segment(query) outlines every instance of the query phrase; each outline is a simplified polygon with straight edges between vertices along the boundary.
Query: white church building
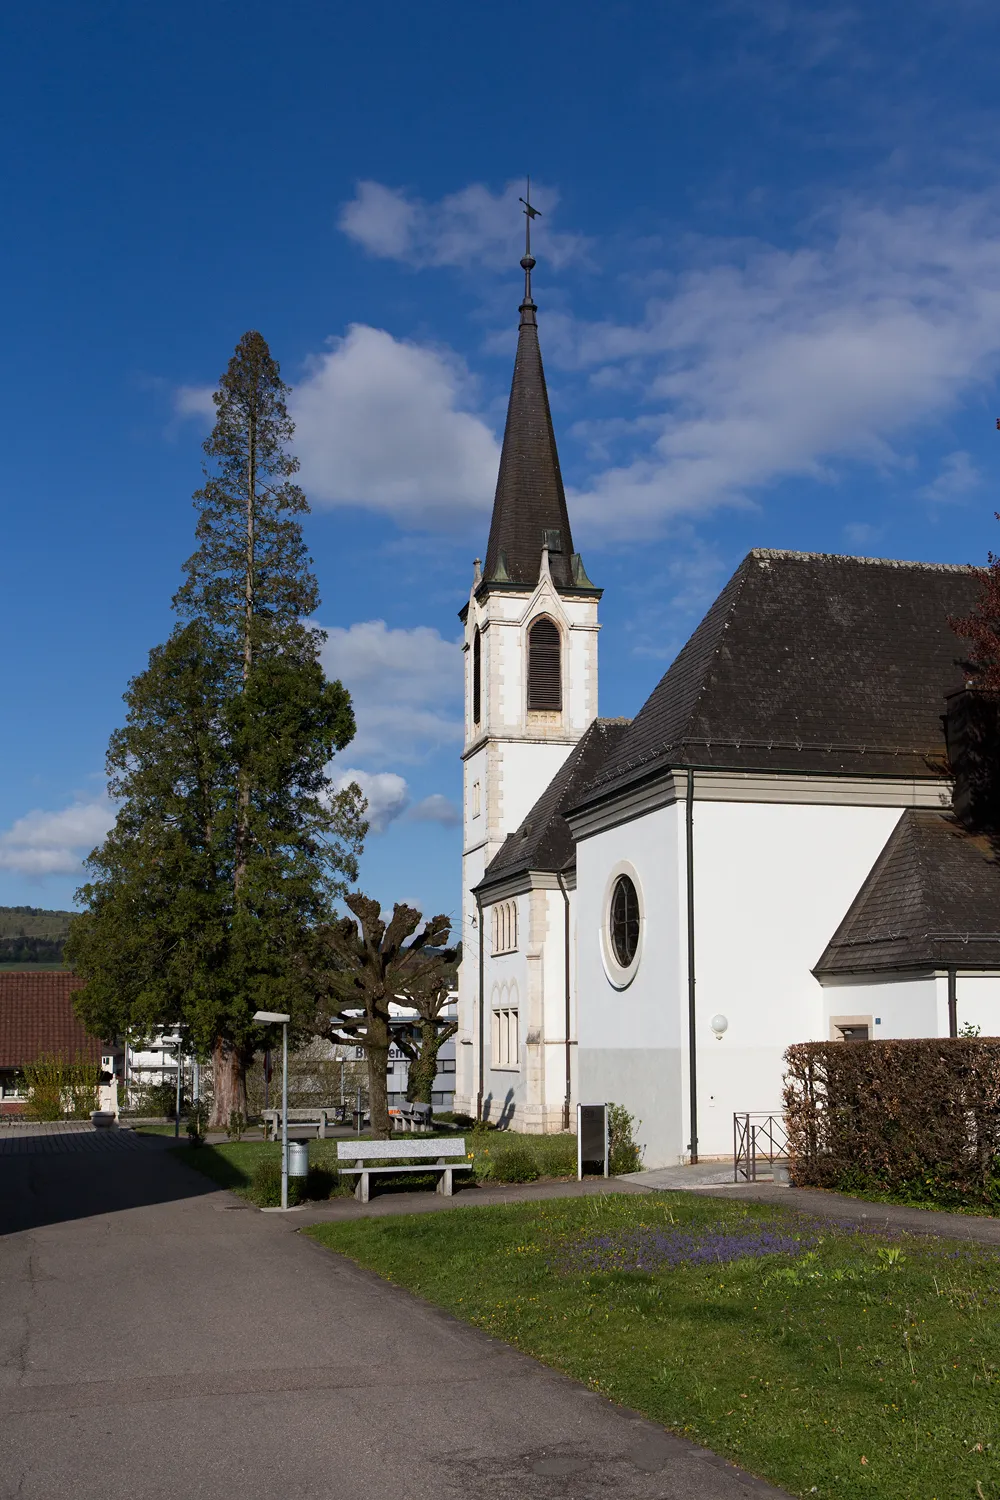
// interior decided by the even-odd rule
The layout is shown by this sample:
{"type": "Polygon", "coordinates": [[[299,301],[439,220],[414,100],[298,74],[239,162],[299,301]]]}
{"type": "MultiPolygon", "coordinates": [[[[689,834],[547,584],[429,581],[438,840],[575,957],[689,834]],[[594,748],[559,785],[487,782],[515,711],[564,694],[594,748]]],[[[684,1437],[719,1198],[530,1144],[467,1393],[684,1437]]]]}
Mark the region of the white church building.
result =
{"type": "Polygon", "coordinates": [[[966,1025],[1000,1035],[1000,868],[991,839],[975,831],[975,793],[961,784],[964,748],[980,723],[960,664],[962,643],[948,622],[973,608],[980,582],[974,568],[761,550],[748,554],[634,720],[601,720],[597,706],[600,595],[574,548],[544,378],[528,258],[516,360],[488,545],[464,608],[465,696],[463,905],[455,1109],[534,1133],[572,1128],[577,1103],[623,1103],[636,1118],[646,1167],[732,1153],[734,1111],[781,1112],[783,1051],[795,1041],[952,1035],[966,1025]]]}

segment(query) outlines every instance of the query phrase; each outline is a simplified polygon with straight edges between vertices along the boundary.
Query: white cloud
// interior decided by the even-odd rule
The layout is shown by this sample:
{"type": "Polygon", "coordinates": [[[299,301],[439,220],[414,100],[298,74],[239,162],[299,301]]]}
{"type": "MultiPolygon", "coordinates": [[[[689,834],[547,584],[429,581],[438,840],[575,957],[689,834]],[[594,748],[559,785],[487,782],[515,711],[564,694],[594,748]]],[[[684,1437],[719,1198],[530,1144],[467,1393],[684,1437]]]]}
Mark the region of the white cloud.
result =
{"type": "Polygon", "coordinates": [[[491,427],[465,408],[470,398],[470,377],[459,359],[443,351],[393,338],[387,331],[354,324],[344,338],[333,340],[328,351],[314,360],[305,379],[293,390],[289,404],[296,425],[295,450],[301,461],[301,480],[310,498],[319,504],[364,506],[390,515],[407,527],[441,527],[486,515],[493,497],[500,451],[491,427]]]}
{"type": "Polygon", "coordinates": [[[413,821],[435,822],[445,826],[456,826],[462,820],[459,811],[448,797],[436,792],[424,798],[410,809],[408,816],[413,821]]]}
{"type": "Polygon", "coordinates": [[[351,755],[378,761],[413,762],[446,745],[457,745],[464,735],[461,717],[463,682],[462,650],[457,643],[444,640],[437,631],[425,625],[411,629],[390,629],[382,619],[331,628],[322,650],[323,667],[329,677],[341,679],[352,695],[359,732],[351,744],[351,755]]]}
{"type": "Polygon", "coordinates": [[[216,416],[216,407],[213,399],[214,388],[210,386],[181,386],[175,390],[173,400],[175,413],[182,417],[191,417],[208,418],[214,423],[216,416]]]}
{"type": "MultiPolygon", "coordinates": [[[[478,266],[509,271],[515,267],[523,251],[524,236],[521,197],[525,190],[524,182],[511,181],[499,194],[477,182],[432,204],[374,181],[361,181],[357,186],[355,197],[341,208],[338,223],[343,232],[377,257],[398,260],[416,267],[439,266],[463,267],[478,266]]],[[[586,256],[586,241],[579,235],[554,232],[549,225],[558,203],[558,193],[537,183],[531,189],[532,204],[541,211],[533,226],[533,247],[555,268],[586,256]]]]}
{"type": "Polygon", "coordinates": [[[373,833],[380,834],[404,812],[409,804],[409,790],[405,778],[393,772],[372,772],[354,768],[342,769],[331,767],[331,775],[334,791],[339,791],[353,783],[359,786],[368,804],[366,815],[373,833]]]}
{"type": "Polygon", "coordinates": [[[0,835],[0,869],[32,877],[80,873],[82,860],[104,837],[113,824],[115,816],[113,805],[106,797],[78,801],[58,812],[34,810],[15,821],[10,828],[0,835]]]}
{"type": "Polygon", "coordinates": [[[950,502],[958,499],[979,487],[983,479],[981,472],[974,466],[967,451],[957,450],[946,455],[942,460],[939,472],[932,482],[922,488],[920,492],[922,497],[935,502],[950,502]]]}
{"type": "MultiPolygon", "coordinates": [[[[982,198],[957,204],[931,203],[899,210],[856,206],[843,212],[832,235],[819,247],[787,251],[765,246],[728,252],[728,261],[706,244],[703,267],[680,277],[672,295],[650,301],[640,323],[582,325],[572,331],[572,359],[608,384],[625,377],[655,415],[656,436],[649,442],[649,410],[619,440],[618,458],[574,498],[575,514],[597,531],[628,524],[651,531],[667,517],[744,501],[756,489],[796,475],[830,479],[836,460],[855,459],[886,468],[904,461],[906,435],[953,408],[971,384],[989,378],[1000,368],[1000,202],[982,198]]],[[[966,471],[956,468],[951,482],[963,483],[966,471]]]]}

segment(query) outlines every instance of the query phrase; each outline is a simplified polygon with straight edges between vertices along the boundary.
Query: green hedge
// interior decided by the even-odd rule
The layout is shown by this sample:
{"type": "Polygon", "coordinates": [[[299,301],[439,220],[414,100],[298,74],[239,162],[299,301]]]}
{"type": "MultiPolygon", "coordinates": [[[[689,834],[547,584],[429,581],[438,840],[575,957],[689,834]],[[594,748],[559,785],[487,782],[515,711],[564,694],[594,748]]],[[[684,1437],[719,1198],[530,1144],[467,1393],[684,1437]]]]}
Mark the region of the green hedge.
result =
{"type": "Polygon", "coordinates": [[[927,1039],[797,1044],[787,1050],[784,1100],[792,1179],[796,1185],[853,1191],[873,1191],[906,1198],[958,1205],[1000,1206],[1000,1038],[940,1038],[927,1039]]]}

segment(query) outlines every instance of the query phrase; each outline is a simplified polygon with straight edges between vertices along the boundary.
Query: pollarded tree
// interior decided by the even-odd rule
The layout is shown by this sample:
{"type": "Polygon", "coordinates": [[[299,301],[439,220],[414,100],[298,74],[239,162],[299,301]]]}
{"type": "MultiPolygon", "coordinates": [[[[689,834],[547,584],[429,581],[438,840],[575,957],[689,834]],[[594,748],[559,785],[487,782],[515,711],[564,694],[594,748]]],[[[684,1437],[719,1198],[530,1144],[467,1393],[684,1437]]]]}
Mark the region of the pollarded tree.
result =
{"type": "Polygon", "coordinates": [[[261,1037],[251,1020],[255,1008],[285,1010],[305,1026],[314,1009],[309,952],[316,926],[356,874],[356,860],[366,828],[357,787],[335,794],[328,773],[330,758],[354,736],[354,717],[346,689],[324,678],[319,658],[322,634],[301,621],[319,602],[300,528],[307,500],[292,478],[298,464],[284,447],[293,432],[278,368],[259,333],[243,337],[216,392],[217,422],[204,450],[217,464],[196,496],[198,546],[174,605],[185,621],[128,689],[129,719],[110,746],[108,765],[113,793],[123,801],[115,829],[89,862],[95,880],[80,893],[88,908],[72,945],[72,960],[88,982],[77,1001],[88,1024],[103,1026],[117,984],[120,1031],[167,1023],[180,1027],[187,1041],[212,1057],[216,1123],[246,1110],[245,1070],[261,1037]],[[192,681],[206,674],[196,689],[178,695],[172,688],[174,669],[192,681]],[[209,756],[214,770],[209,782],[198,780],[199,756],[209,756]]]}
{"type": "Polygon", "coordinates": [[[409,1027],[396,1028],[395,1041],[408,1060],[407,1101],[431,1104],[434,1082],[437,1075],[441,1048],[458,1032],[458,1019],[445,1013],[454,1003],[460,950],[446,947],[450,934],[450,922],[440,915],[427,924],[433,933],[424,951],[426,962],[410,980],[402,998],[417,1011],[417,1020],[409,1027]]]}
{"type": "Polygon", "coordinates": [[[440,950],[451,929],[446,917],[433,918],[416,934],[421,915],[415,908],[396,903],[390,922],[383,922],[378,901],[356,892],[346,897],[346,905],[354,915],[332,923],[319,934],[323,949],[321,984],[336,1008],[327,1025],[334,1038],[363,1047],[369,1074],[369,1102],[373,1135],[384,1140],[391,1135],[387,1090],[389,1052],[394,1030],[390,1006],[394,1002],[408,1003],[415,996],[429,997],[447,966],[454,966],[454,952],[440,950]]]}

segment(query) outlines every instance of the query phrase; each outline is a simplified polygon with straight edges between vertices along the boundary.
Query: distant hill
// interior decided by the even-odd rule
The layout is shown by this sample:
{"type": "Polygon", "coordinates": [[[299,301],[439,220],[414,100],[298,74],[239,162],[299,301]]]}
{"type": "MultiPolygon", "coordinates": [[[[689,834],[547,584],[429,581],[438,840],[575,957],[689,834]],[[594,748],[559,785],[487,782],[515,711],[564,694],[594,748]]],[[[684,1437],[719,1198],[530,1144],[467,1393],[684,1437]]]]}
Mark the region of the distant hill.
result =
{"type": "Polygon", "coordinates": [[[12,907],[0,907],[0,967],[46,967],[61,966],[63,961],[63,947],[74,912],[50,910],[28,906],[12,907]]]}

